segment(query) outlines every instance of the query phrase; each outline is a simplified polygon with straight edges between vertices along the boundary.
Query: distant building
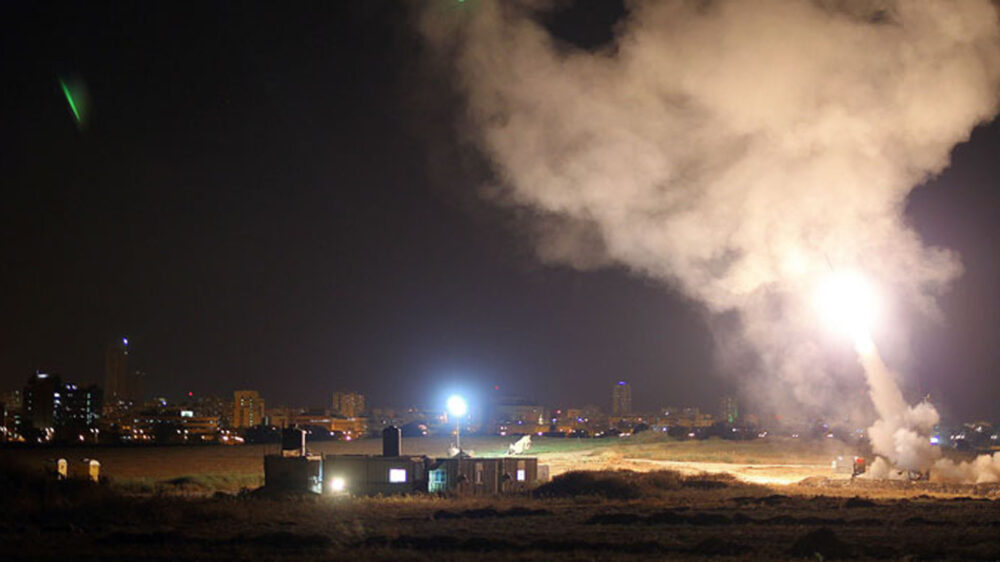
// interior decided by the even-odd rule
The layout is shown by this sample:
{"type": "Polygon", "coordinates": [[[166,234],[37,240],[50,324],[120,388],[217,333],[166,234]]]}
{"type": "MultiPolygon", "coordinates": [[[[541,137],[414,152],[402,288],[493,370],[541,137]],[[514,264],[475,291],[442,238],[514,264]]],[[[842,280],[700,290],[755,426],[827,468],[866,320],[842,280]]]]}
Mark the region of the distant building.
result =
{"type": "Polygon", "coordinates": [[[265,403],[257,391],[249,390],[239,390],[234,392],[233,427],[238,428],[243,428],[256,427],[264,423],[265,413],[265,403]]]}
{"type": "Polygon", "coordinates": [[[141,371],[128,372],[128,357],[129,351],[127,338],[120,338],[122,340],[111,343],[106,350],[105,361],[104,394],[104,406],[110,411],[129,408],[142,404],[142,383],[145,376],[141,371]]]}
{"type": "Polygon", "coordinates": [[[23,391],[22,397],[23,403],[23,422],[26,426],[39,430],[47,428],[53,428],[56,424],[57,412],[61,403],[61,381],[59,376],[45,373],[35,373],[29,379],[23,391]]]}
{"type": "Polygon", "coordinates": [[[105,403],[109,405],[116,404],[119,400],[124,398],[126,391],[128,344],[127,337],[113,343],[108,346],[105,357],[105,377],[104,381],[105,403]]]}
{"type": "Polygon", "coordinates": [[[95,426],[100,416],[101,408],[101,390],[95,385],[91,385],[82,387],[72,383],[65,383],[62,387],[60,407],[57,411],[56,420],[56,426],[78,429],[90,428],[95,426]]]}
{"type": "Polygon", "coordinates": [[[546,414],[545,408],[526,397],[509,395],[495,395],[489,407],[487,426],[487,432],[501,435],[533,433],[548,431],[550,425],[550,421],[546,414]]]}
{"type": "Polygon", "coordinates": [[[6,441],[15,440],[20,428],[21,423],[22,401],[22,390],[14,390],[0,394],[0,427],[0,441],[6,441]]]}
{"type": "Polygon", "coordinates": [[[22,395],[23,423],[25,428],[44,433],[44,440],[50,440],[54,436],[61,438],[79,433],[90,435],[86,430],[96,426],[101,408],[100,390],[94,385],[81,387],[73,383],[63,383],[58,375],[42,373],[36,373],[29,378],[22,395]]]}
{"type": "Polygon", "coordinates": [[[738,401],[735,397],[727,396],[720,399],[720,421],[732,424],[736,422],[739,418],[739,408],[738,401]]]}
{"type": "Polygon", "coordinates": [[[617,416],[628,416],[632,411],[632,407],[631,386],[625,381],[619,381],[613,386],[612,403],[612,415],[617,416]]]}
{"type": "Polygon", "coordinates": [[[333,415],[340,416],[347,418],[354,418],[362,416],[365,410],[365,399],[363,394],[355,392],[341,392],[339,391],[332,394],[331,412],[333,415]]]}
{"type": "Polygon", "coordinates": [[[327,415],[323,412],[312,412],[306,411],[297,414],[288,419],[287,426],[296,426],[306,428],[320,428],[330,432],[339,432],[351,438],[363,436],[367,430],[367,420],[362,417],[348,417],[327,415]]]}
{"type": "Polygon", "coordinates": [[[234,408],[234,403],[217,396],[198,396],[190,405],[190,409],[194,411],[194,416],[199,417],[213,417],[218,419],[218,422],[221,427],[232,427],[234,408]]]}
{"type": "Polygon", "coordinates": [[[17,389],[0,394],[0,402],[4,403],[9,410],[21,410],[23,402],[22,395],[23,397],[22,390],[17,389]]]}
{"type": "Polygon", "coordinates": [[[294,425],[294,417],[303,411],[297,408],[292,408],[284,406],[266,408],[265,413],[268,425],[280,428],[287,428],[294,425]]]}
{"type": "Polygon", "coordinates": [[[702,413],[698,407],[680,407],[668,406],[661,409],[661,415],[656,422],[655,425],[668,428],[699,428],[710,427],[714,421],[711,415],[702,413]]]}
{"type": "Polygon", "coordinates": [[[123,426],[122,439],[126,442],[153,442],[164,444],[204,443],[218,440],[220,429],[218,416],[196,416],[193,410],[148,408],[134,414],[123,426]]]}

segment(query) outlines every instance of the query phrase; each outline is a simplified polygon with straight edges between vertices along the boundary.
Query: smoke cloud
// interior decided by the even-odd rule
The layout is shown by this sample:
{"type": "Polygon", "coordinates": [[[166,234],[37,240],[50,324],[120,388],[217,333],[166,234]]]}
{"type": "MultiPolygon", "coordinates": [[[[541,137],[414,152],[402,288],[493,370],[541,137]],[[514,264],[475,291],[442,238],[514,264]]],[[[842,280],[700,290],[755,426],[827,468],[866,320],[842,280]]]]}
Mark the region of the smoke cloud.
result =
{"type": "Polygon", "coordinates": [[[869,383],[870,394],[879,418],[868,430],[868,435],[874,451],[887,457],[893,466],[922,473],[927,471],[940,456],[940,450],[932,445],[929,438],[940,419],[937,410],[926,401],[913,406],[908,406],[892,374],[883,362],[873,345],[858,351],[869,383]]]}
{"type": "Polygon", "coordinates": [[[978,484],[1000,482],[1000,455],[981,455],[971,461],[956,462],[941,457],[941,451],[930,443],[929,438],[940,418],[935,408],[925,401],[912,406],[907,405],[892,374],[883,362],[874,346],[865,346],[858,351],[869,384],[870,394],[879,418],[867,431],[873,450],[880,455],[871,465],[866,473],[866,477],[879,479],[907,477],[902,471],[910,471],[918,473],[930,473],[932,480],[943,482],[974,483],[978,484]]]}
{"type": "MultiPolygon", "coordinates": [[[[466,133],[488,158],[498,181],[489,195],[537,213],[537,250],[543,260],[584,269],[615,265],[664,282],[703,304],[713,314],[737,317],[738,340],[750,346],[759,361],[758,372],[775,378],[767,389],[782,389],[798,403],[824,409],[844,391],[831,371],[829,353],[808,300],[819,278],[840,266],[861,270],[907,308],[934,315],[934,299],[962,270],[957,256],[945,249],[926,247],[902,215],[911,188],[947,167],[952,147],[968,139],[972,128],[996,115],[1000,80],[1000,32],[996,7],[987,0],[937,1],[787,0],[634,2],[616,28],[613,43],[595,52],[555,40],[539,22],[539,14],[553,6],[547,2],[485,2],[427,8],[421,21],[423,34],[455,66],[457,85],[467,98],[466,133]]],[[[875,399],[883,423],[872,428],[873,437],[894,463],[923,467],[927,462],[900,453],[898,443],[920,434],[937,415],[928,404],[908,409],[889,371],[881,365],[872,388],[884,378],[895,391],[875,399]]],[[[900,333],[905,322],[899,318],[892,330],[900,333]]]]}

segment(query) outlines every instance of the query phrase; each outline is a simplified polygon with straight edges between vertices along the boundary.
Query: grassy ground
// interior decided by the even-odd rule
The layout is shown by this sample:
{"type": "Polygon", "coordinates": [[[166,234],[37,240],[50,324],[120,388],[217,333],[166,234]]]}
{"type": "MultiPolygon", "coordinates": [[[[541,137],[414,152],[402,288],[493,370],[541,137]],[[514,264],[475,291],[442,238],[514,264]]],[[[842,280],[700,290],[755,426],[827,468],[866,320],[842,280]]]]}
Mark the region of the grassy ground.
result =
{"type": "MultiPolygon", "coordinates": [[[[0,458],[11,458],[40,469],[51,459],[63,457],[73,462],[86,457],[100,460],[102,473],[126,491],[144,493],[175,489],[187,492],[237,491],[242,488],[259,486],[263,477],[263,455],[277,451],[277,445],[248,445],[242,446],[152,447],[79,447],[60,449],[0,449],[0,458]]],[[[539,457],[541,463],[551,465],[553,475],[579,468],[606,469],[618,466],[640,470],[654,469],[658,466],[624,462],[628,459],[687,463],[810,464],[816,466],[814,471],[795,475],[804,477],[824,471],[835,454],[853,454],[850,447],[838,442],[810,442],[774,439],[736,442],[713,439],[704,441],[678,441],[651,432],[636,435],[626,439],[569,439],[535,438],[530,453],[539,457]]],[[[317,453],[378,454],[381,449],[381,440],[370,439],[348,442],[313,442],[309,447],[317,453]]],[[[501,455],[515,439],[496,437],[471,437],[463,439],[463,446],[479,456],[501,455]]],[[[448,438],[419,438],[403,440],[404,454],[445,456],[449,442],[448,438]]],[[[694,470],[715,470],[715,468],[695,465],[694,470]]]]}
{"type": "Polygon", "coordinates": [[[709,439],[704,441],[667,439],[654,434],[647,436],[640,434],[627,442],[622,441],[609,448],[629,458],[691,462],[702,462],[748,464],[812,464],[829,465],[830,461],[838,455],[853,456],[858,448],[835,440],[808,441],[797,439],[776,438],[745,441],[728,441],[717,439],[709,439]]]}
{"type": "MultiPolygon", "coordinates": [[[[731,474],[747,482],[773,485],[794,483],[809,478],[830,477],[830,461],[837,455],[848,457],[863,451],[836,440],[811,441],[775,438],[739,442],[714,439],[699,441],[675,440],[654,432],[644,432],[628,438],[588,439],[534,438],[530,454],[537,456],[540,463],[549,466],[552,476],[575,470],[603,470],[626,469],[641,471],[666,469],[688,474],[704,472],[731,474]]],[[[186,495],[209,495],[217,491],[230,493],[263,485],[263,455],[277,452],[277,445],[142,447],[0,449],[0,460],[9,458],[40,470],[51,459],[63,457],[74,463],[85,457],[100,460],[102,474],[120,491],[135,494],[176,493],[186,495]]],[[[309,445],[316,453],[379,454],[382,441],[370,439],[347,442],[317,442],[309,445]]],[[[514,438],[488,437],[463,438],[463,445],[479,456],[502,455],[514,438]]],[[[445,456],[449,443],[447,438],[404,439],[404,454],[435,456],[445,456]]]]}

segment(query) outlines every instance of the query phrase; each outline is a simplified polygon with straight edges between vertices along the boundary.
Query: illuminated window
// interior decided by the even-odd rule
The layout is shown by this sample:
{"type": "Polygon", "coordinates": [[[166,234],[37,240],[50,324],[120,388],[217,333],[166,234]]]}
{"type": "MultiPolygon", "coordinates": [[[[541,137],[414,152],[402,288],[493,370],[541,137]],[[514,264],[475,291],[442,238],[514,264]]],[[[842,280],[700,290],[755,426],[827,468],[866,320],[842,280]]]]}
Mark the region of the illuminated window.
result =
{"type": "Polygon", "coordinates": [[[401,483],[406,482],[406,470],[401,468],[389,468],[389,483],[401,483]]]}
{"type": "Polygon", "coordinates": [[[523,469],[518,469],[516,472],[516,477],[517,481],[525,481],[526,479],[526,471],[523,469]]]}

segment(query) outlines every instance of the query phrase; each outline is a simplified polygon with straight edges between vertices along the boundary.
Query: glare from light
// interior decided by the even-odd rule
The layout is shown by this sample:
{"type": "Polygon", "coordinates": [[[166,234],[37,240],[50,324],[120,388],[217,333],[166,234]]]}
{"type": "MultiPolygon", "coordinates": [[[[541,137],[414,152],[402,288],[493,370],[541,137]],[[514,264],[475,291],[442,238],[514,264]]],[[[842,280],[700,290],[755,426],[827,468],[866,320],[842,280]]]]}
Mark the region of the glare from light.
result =
{"type": "Polygon", "coordinates": [[[460,395],[452,395],[447,399],[446,406],[449,412],[452,416],[459,417],[464,416],[468,411],[466,402],[460,395]]]}
{"type": "Polygon", "coordinates": [[[341,477],[335,477],[331,479],[330,487],[331,491],[339,493],[345,491],[346,487],[346,481],[341,477]]]}
{"type": "Polygon", "coordinates": [[[826,322],[835,330],[847,336],[851,337],[859,351],[863,352],[871,347],[871,330],[877,315],[877,300],[874,291],[868,281],[861,275],[855,272],[836,272],[825,278],[817,288],[814,303],[817,309],[826,322]]]}

